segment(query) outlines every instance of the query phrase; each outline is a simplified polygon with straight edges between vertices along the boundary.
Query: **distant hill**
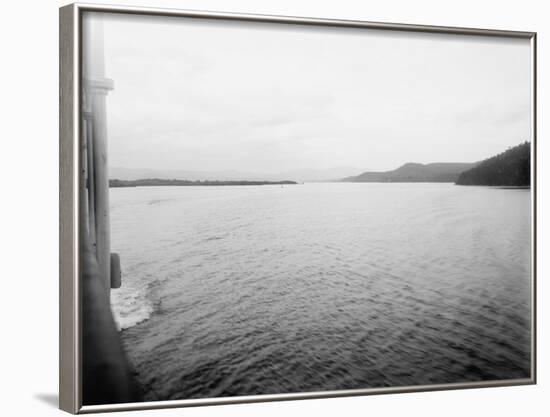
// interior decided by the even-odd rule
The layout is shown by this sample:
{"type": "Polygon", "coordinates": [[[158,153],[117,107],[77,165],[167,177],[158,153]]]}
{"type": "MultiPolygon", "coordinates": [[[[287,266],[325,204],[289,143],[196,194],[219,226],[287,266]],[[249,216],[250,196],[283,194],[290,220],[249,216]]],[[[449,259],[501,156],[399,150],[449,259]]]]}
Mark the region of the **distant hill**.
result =
{"type": "Polygon", "coordinates": [[[475,166],[475,163],[432,163],[428,164],[412,163],[408,163],[394,170],[382,172],[365,172],[357,176],[348,177],[341,180],[345,182],[455,182],[463,171],[467,170],[475,166]]]}
{"type": "Polygon", "coordinates": [[[289,179],[299,182],[329,181],[360,173],[361,169],[353,167],[339,166],[322,169],[313,169],[307,168],[270,173],[260,172],[251,172],[232,170],[197,171],[180,169],[151,169],[112,167],[109,168],[109,177],[112,179],[125,180],[137,180],[147,178],[170,179],[197,181],[277,181],[282,178],[289,179]]]}
{"type": "Polygon", "coordinates": [[[150,179],[126,180],[113,179],[109,180],[109,186],[112,188],[133,187],[152,186],[243,186],[266,185],[294,185],[298,183],[291,181],[275,181],[277,182],[268,181],[198,181],[170,179],[148,178],[150,179]]]}
{"type": "Polygon", "coordinates": [[[530,142],[525,142],[517,146],[510,148],[502,153],[487,159],[470,169],[461,173],[456,182],[457,185],[474,185],[497,186],[530,186],[530,142]]]}

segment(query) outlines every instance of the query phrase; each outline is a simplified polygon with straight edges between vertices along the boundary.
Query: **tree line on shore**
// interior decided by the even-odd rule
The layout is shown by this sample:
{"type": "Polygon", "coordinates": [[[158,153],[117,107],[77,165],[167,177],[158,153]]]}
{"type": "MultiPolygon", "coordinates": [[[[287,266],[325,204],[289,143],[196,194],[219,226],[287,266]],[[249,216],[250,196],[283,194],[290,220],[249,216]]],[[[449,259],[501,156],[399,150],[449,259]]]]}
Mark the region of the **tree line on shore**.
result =
{"type": "Polygon", "coordinates": [[[189,180],[167,179],[149,178],[151,179],[125,180],[113,179],[109,180],[109,186],[113,188],[147,186],[231,186],[266,185],[292,185],[297,183],[293,181],[215,181],[206,180],[204,181],[199,180],[193,181],[189,180]]]}
{"type": "Polygon", "coordinates": [[[499,154],[482,161],[472,168],[461,173],[456,182],[457,185],[474,185],[497,186],[510,186],[525,187],[530,186],[530,164],[531,154],[530,143],[526,141],[499,154]]]}

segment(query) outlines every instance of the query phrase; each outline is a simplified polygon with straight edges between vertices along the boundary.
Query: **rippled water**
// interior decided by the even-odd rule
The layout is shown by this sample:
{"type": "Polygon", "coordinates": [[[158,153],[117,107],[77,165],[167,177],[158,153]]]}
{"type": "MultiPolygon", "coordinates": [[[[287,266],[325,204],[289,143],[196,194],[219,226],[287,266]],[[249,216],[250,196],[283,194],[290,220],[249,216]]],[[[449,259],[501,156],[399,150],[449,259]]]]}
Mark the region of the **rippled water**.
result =
{"type": "Polygon", "coordinates": [[[145,392],[145,400],[157,400],[313,391],[520,378],[529,377],[530,357],[530,191],[479,187],[462,187],[449,184],[334,184],[282,186],[192,187],[152,187],[111,189],[112,250],[122,255],[123,289],[113,291],[113,307],[122,330],[123,342],[145,392]]]}

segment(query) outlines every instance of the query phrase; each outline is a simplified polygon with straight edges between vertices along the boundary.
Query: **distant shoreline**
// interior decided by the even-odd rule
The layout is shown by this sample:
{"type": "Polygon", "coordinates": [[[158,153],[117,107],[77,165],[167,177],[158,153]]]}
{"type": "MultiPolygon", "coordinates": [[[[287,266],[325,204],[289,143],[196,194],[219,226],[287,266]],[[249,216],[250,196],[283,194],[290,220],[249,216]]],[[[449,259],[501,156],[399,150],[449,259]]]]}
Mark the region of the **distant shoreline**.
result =
{"type": "Polygon", "coordinates": [[[298,183],[294,181],[284,180],[286,181],[203,181],[180,180],[174,179],[166,179],[150,178],[152,179],[125,180],[113,179],[109,180],[109,188],[120,188],[152,186],[248,186],[271,185],[297,185],[298,183]]]}
{"type": "Polygon", "coordinates": [[[420,183],[424,182],[439,183],[452,183],[462,186],[486,186],[519,188],[530,187],[531,168],[530,163],[531,155],[530,142],[525,141],[498,154],[478,162],[471,163],[439,162],[426,164],[410,162],[390,171],[377,172],[373,171],[367,171],[355,176],[347,177],[339,180],[343,182],[366,183],[402,183],[409,182],[420,183]]]}

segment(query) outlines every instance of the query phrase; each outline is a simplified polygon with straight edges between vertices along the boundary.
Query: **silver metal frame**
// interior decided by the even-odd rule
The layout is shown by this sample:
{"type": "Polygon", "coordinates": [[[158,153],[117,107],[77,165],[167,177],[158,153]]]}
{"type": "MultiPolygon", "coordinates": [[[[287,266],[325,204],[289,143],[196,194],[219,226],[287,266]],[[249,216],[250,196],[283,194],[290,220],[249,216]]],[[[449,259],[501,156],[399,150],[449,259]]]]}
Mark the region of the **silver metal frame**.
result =
{"type": "Polygon", "coordinates": [[[131,7],[80,3],[76,3],[60,8],[60,180],[60,230],[60,281],[59,286],[60,308],[60,363],[59,400],[60,408],[73,414],[99,412],[258,402],[412,392],[489,387],[499,387],[536,384],[536,278],[537,210],[536,139],[537,135],[536,54],[536,32],[496,30],[340,20],[182,10],[161,8],[131,7]],[[202,19],[212,19],[273,24],[307,25],[380,30],[528,39],[531,44],[532,88],[531,133],[532,199],[531,268],[532,272],[531,315],[531,378],[506,380],[347,390],[202,399],[82,406],[81,386],[80,301],[80,279],[81,275],[79,245],[80,240],[79,219],[81,200],[79,189],[81,158],[79,150],[81,110],[81,25],[82,13],[86,11],[146,15],[173,16],[202,19]]]}

